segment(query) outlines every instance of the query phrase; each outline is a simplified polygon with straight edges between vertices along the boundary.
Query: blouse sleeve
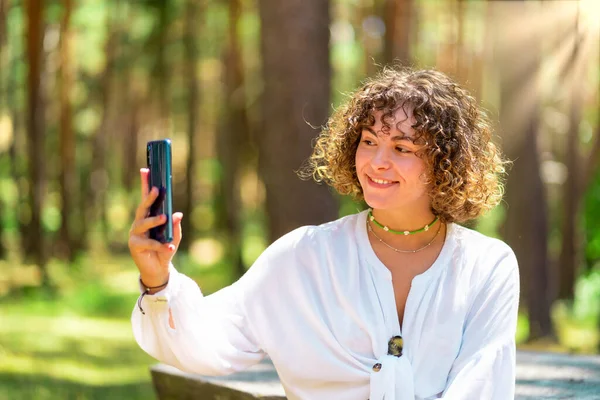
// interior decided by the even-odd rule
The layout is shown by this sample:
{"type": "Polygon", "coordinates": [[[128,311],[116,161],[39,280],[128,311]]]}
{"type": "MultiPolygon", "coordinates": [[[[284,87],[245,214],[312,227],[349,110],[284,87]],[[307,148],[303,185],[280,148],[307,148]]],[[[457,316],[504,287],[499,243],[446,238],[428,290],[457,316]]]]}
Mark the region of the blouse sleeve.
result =
{"type": "Polygon", "coordinates": [[[520,288],[517,261],[511,249],[496,265],[489,278],[475,298],[465,324],[461,348],[449,374],[448,383],[442,398],[449,400],[505,400],[514,398],[515,386],[516,353],[515,340],[520,288]]]}
{"type": "Polygon", "coordinates": [[[259,362],[263,358],[264,354],[251,330],[245,315],[242,289],[234,284],[208,296],[203,296],[197,284],[190,278],[180,273],[171,265],[168,287],[155,294],[143,296],[140,305],[136,304],[132,314],[132,324],[134,336],[140,347],[150,355],[160,361],[185,371],[206,375],[223,375],[239,371],[259,362]],[[169,324],[170,313],[174,324],[174,330],[169,324]]]}

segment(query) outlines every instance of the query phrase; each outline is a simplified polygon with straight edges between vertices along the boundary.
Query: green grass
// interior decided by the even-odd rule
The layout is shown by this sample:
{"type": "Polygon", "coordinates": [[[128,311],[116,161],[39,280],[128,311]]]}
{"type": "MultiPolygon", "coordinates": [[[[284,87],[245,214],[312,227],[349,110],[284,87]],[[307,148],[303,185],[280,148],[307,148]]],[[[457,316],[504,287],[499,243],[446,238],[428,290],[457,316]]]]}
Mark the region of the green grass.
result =
{"type": "MultiPolygon", "coordinates": [[[[101,399],[156,400],[148,367],[158,362],[142,351],[134,340],[130,323],[130,315],[138,297],[137,270],[127,255],[117,257],[100,254],[87,254],[71,266],[53,261],[48,268],[56,289],[53,293],[42,292],[34,286],[39,280],[35,268],[15,262],[0,261],[0,293],[4,293],[0,300],[0,400],[28,400],[67,399],[82,400],[101,399]]],[[[178,255],[176,262],[178,269],[200,282],[204,293],[208,294],[227,284],[232,278],[225,260],[211,265],[201,265],[188,255],[178,255]]]]}
{"type": "MultiPolygon", "coordinates": [[[[0,298],[0,400],[30,400],[63,399],[84,400],[99,399],[156,400],[148,368],[157,362],[142,351],[134,340],[129,317],[138,297],[137,272],[130,257],[107,257],[92,255],[69,267],[56,262],[49,266],[52,279],[58,289],[52,294],[42,292],[31,286],[31,268],[0,261],[1,281],[14,284],[10,291],[0,298]]],[[[226,284],[230,276],[222,265],[200,268],[191,261],[181,258],[180,269],[203,282],[203,291],[209,293],[226,284]]]]}
{"type": "MultiPolygon", "coordinates": [[[[133,337],[129,317],[136,300],[136,273],[130,268],[120,268],[121,264],[115,260],[105,278],[100,278],[93,272],[85,275],[74,270],[69,278],[62,279],[58,293],[51,295],[26,290],[4,297],[0,302],[0,400],[86,399],[155,399],[148,367],[156,362],[138,347],[133,337]],[[111,285],[111,281],[117,276],[121,282],[120,286],[111,285]],[[87,275],[88,280],[82,280],[87,275]]],[[[59,275],[55,264],[54,275],[59,275]]]]}
{"type": "Polygon", "coordinates": [[[0,328],[1,357],[0,366],[0,399],[20,400],[63,399],[155,399],[147,369],[154,361],[140,350],[133,340],[128,320],[92,318],[73,315],[23,315],[11,312],[10,307],[1,306],[3,324],[0,328]]]}

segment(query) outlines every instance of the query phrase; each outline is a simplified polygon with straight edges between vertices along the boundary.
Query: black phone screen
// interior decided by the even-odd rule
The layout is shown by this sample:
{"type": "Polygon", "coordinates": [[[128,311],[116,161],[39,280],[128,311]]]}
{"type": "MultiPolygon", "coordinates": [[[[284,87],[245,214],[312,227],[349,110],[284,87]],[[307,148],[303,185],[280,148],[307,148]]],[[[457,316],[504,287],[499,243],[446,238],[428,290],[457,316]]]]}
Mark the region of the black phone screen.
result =
{"type": "Polygon", "coordinates": [[[171,242],[173,239],[172,212],[172,193],[171,152],[171,142],[167,139],[148,142],[147,147],[147,160],[149,171],[148,179],[149,189],[157,187],[159,191],[158,196],[149,209],[149,216],[166,215],[168,219],[164,224],[150,229],[149,237],[162,243],[171,242]]]}

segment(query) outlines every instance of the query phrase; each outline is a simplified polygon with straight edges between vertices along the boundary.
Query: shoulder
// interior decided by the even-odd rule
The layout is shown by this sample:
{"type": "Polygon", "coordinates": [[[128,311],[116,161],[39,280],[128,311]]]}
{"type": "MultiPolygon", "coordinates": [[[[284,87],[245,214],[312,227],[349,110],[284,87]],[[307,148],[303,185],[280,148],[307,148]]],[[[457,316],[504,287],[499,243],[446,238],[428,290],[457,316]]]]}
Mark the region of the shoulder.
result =
{"type": "Polygon", "coordinates": [[[247,300],[251,298],[254,304],[268,302],[278,295],[285,296],[301,289],[305,294],[318,287],[319,283],[336,274],[331,273],[330,268],[347,268],[352,259],[356,260],[357,248],[355,234],[358,218],[355,214],[320,225],[302,226],[282,236],[265,249],[245,274],[235,284],[247,300]]]}
{"type": "Polygon", "coordinates": [[[518,263],[514,252],[509,245],[499,239],[487,236],[481,233],[457,224],[452,224],[452,239],[455,245],[455,256],[462,261],[461,264],[465,266],[469,266],[473,275],[480,280],[486,281],[490,279],[502,279],[517,275],[518,277],[518,263]]]}
{"type": "Polygon", "coordinates": [[[520,290],[520,285],[518,265],[514,252],[506,243],[499,239],[487,236],[479,232],[453,223],[453,228],[451,237],[454,242],[453,269],[456,274],[452,274],[456,290],[461,292],[469,313],[477,312],[482,307],[487,305],[495,309],[512,309],[518,306],[520,290]]]}
{"type": "Polygon", "coordinates": [[[353,214],[319,225],[308,225],[297,228],[281,237],[268,246],[253,264],[247,274],[256,277],[267,275],[276,276],[283,272],[287,277],[293,276],[294,272],[313,270],[323,267],[323,260],[329,260],[333,257],[346,257],[350,249],[356,249],[356,227],[361,214],[353,214]]]}
{"type": "Polygon", "coordinates": [[[334,249],[353,240],[357,222],[361,214],[353,214],[319,225],[309,225],[300,227],[284,235],[271,244],[265,251],[264,255],[269,258],[278,257],[288,257],[293,254],[299,254],[304,255],[329,249],[334,249]]]}
{"type": "Polygon", "coordinates": [[[507,257],[514,258],[514,253],[510,246],[500,239],[491,237],[469,228],[456,224],[452,224],[452,236],[456,243],[456,247],[461,253],[470,258],[484,258],[492,260],[502,259],[507,257]]]}

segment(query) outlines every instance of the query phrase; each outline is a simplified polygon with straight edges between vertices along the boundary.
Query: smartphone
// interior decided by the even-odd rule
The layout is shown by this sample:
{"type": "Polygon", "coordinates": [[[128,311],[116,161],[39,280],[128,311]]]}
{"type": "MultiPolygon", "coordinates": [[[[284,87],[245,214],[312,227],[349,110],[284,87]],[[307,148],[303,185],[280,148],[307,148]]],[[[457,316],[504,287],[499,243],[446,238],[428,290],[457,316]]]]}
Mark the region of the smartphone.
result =
{"type": "Polygon", "coordinates": [[[147,143],[147,164],[149,171],[148,180],[149,190],[156,186],[159,191],[159,195],[151,206],[149,213],[150,217],[164,214],[167,218],[165,224],[150,229],[149,237],[162,243],[173,242],[173,229],[172,216],[173,212],[172,203],[172,174],[171,151],[171,143],[170,139],[163,139],[161,140],[151,141],[147,143]]]}

